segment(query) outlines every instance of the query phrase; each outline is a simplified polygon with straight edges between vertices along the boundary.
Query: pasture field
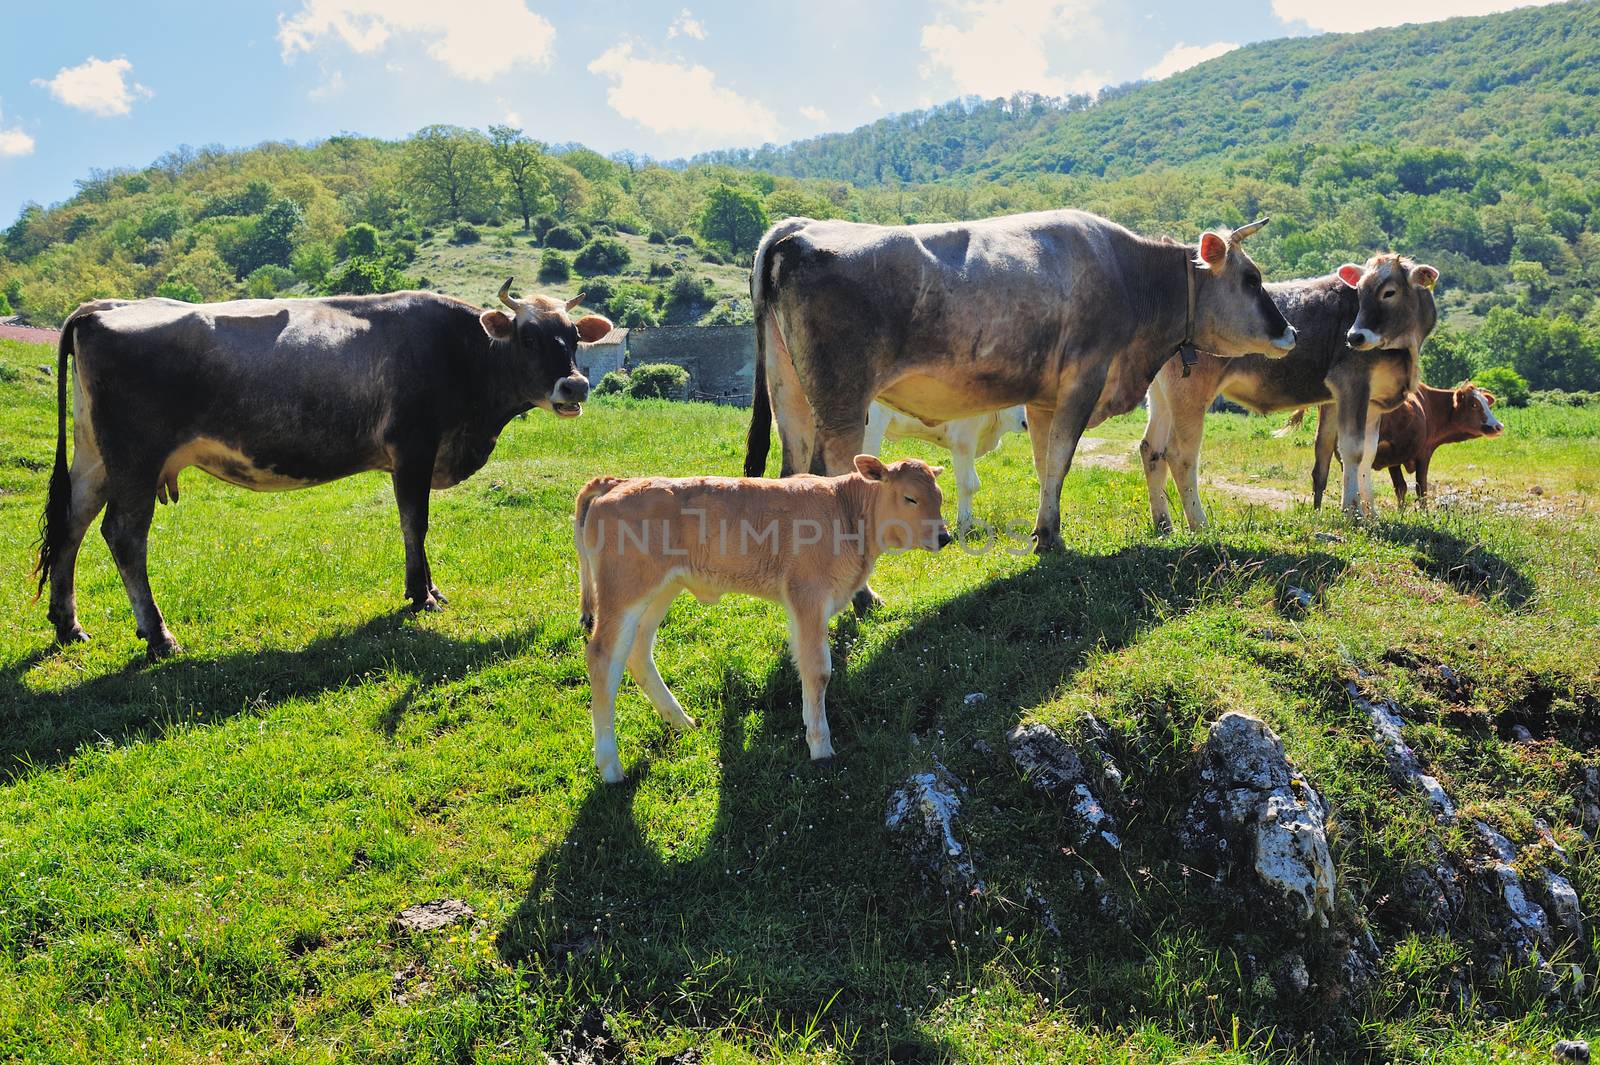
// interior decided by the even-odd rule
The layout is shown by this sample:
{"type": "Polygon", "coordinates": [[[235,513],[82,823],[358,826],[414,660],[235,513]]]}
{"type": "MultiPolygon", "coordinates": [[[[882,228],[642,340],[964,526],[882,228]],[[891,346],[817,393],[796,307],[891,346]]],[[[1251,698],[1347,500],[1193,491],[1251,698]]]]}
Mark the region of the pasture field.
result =
{"type": "MultiPolygon", "coordinates": [[[[874,582],[887,602],[867,620],[838,620],[830,707],[838,764],[809,765],[781,609],[735,595],[710,608],[681,599],[662,630],[657,662],[700,729],[671,736],[631,682],[618,703],[625,785],[603,787],[593,771],[570,514],[573,494],[593,474],[736,472],[748,413],[700,405],[600,401],[574,423],[537,413],[510,426],[485,470],[434,499],[430,551],[449,609],[420,619],[401,613],[401,542],[388,479],[372,474],[293,494],[259,496],[186,472],[181,504],[159,509],[151,543],[154,591],[187,654],[149,666],[105,545],[92,533],[80,562],[80,614],[93,642],[58,651],[27,577],[54,437],[53,350],[0,342],[0,670],[0,1059],[31,1061],[230,1061],[748,1061],[1547,1061],[1553,1039],[1600,1032],[1593,939],[1567,956],[1590,974],[1584,988],[1557,1002],[1525,969],[1477,970],[1459,940],[1407,934],[1388,919],[1406,869],[1436,844],[1464,857],[1469,831],[1435,826],[1417,795],[1398,792],[1343,682],[1355,677],[1408,710],[1407,739],[1464,811],[1524,843],[1548,820],[1588,912],[1600,911],[1600,860],[1578,827],[1574,787],[1600,744],[1600,530],[1593,465],[1600,414],[1507,409],[1508,437],[1443,449],[1433,481],[1517,504],[1396,515],[1380,476],[1383,519],[1368,525],[1208,490],[1213,530],[1161,539],[1151,534],[1140,473],[1087,462],[1067,479],[1062,557],[948,551],[885,559],[874,582]],[[1251,916],[1220,906],[1189,877],[1172,844],[1205,726],[1229,708],[1262,716],[1328,803],[1343,907],[1369,914],[1383,956],[1371,997],[1328,1037],[1308,1037],[1326,1006],[1278,991],[1251,960],[1276,949],[1251,916]],[[1118,868],[1075,853],[1059,812],[1029,789],[1005,753],[1007,729],[1037,719],[1070,734],[1090,711],[1103,721],[1135,802],[1118,868]],[[966,784],[962,822],[986,889],[952,900],[927,887],[882,825],[889,791],[937,758],[966,784]],[[392,918],[413,903],[465,899],[476,917],[431,934],[398,931],[392,918]],[[1470,693],[1452,703],[1429,681],[1445,663],[1470,693]],[[1118,901],[1109,913],[1081,885],[1098,873],[1118,901]],[[1285,606],[1290,584],[1314,593],[1304,613],[1285,606]],[[1534,741],[1502,739],[1521,723],[1534,741]]],[[[1275,440],[1277,420],[1214,417],[1204,461],[1216,477],[1304,495],[1311,430],[1275,440]]],[[[1036,493],[1025,439],[981,461],[980,518],[1031,522],[1036,493]]],[[[1097,429],[1105,454],[1130,453],[1143,425],[1137,414],[1097,429]]]]}

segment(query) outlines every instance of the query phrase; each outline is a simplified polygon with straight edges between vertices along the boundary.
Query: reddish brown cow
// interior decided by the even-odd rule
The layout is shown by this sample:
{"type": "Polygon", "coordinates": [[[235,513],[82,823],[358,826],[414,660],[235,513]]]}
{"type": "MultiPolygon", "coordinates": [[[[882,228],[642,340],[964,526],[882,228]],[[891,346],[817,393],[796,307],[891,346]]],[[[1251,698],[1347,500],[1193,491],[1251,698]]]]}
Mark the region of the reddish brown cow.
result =
{"type": "MultiPolygon", "coordinates": [[[[1414,471],[1416,475],[1416,492],[1419,503],[1426,505],[1428,469],[1434,451],[1444,444],[1500,435],[1505,428],[1491,412],[1496,397],[1469,382],[1454,389],[1442,389],[1424,385],[1395,409],[1382,416],[1373,469],[1389,469],[1399,506],[1405,505],[1407,486],[1403,471],[1414,471]]],[[[1327,416],[1328,406],[1319,408],[1319,418],[1327,416]]]]}

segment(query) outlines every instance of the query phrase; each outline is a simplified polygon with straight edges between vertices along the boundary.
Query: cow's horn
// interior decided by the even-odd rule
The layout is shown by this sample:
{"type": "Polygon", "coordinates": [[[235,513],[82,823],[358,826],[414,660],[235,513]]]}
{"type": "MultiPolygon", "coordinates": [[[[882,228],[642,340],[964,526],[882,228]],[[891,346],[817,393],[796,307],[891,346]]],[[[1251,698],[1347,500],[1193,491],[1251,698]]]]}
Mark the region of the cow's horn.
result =
{"type": "Polygon", "coordinates": [[[509,308],[520,313],[523,308],[521,303],[510,296],[510,289],[514,279],[509,277],[499,290],[498,295],[499,300],[509,308]]]}
{"type": "Polygon", "coordinates": [[[1241,242],[1256,232],[1269,222],[1269,217],[1264,217],[1232,231],[1232,239],[1236,242],[1241,242]]]}
{"type": "Polygon", "coordinates": [[[567,301],[565,306],[567,311],[571,311],[580,306],[587,293],[581,291],[577,296],[567,301]]]}

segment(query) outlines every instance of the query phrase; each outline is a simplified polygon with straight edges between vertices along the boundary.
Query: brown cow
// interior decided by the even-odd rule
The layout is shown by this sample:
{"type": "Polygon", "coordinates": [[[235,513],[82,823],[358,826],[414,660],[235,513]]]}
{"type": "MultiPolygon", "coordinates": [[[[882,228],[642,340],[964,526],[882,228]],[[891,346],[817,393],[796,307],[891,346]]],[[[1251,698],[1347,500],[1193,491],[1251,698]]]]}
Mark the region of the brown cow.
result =
{"type": "Polygon", "coordinates": [[[656,633],[674,599],[685,590],[708,604],[731,590],[782,603],[788,612],[791,648],[801,680],[806,734],[812,760],[834,756],[823,700],[832,671],[826,624],[866,585],[879,554],[921,548],[937,552],[953,539],[941,517],[942,495],[935,479],[943,469],[908,459],[887,466],[874,456],[858,455],[853,473],[828,478],[806,475],[778,480],[727,477],[594,479],[578,494],[575,519],[592,707],[596,766],[607,783],[623,780],[613,721],[615,698],[625,664],[662,718],[680,730],[694,726],[657,672],[652,655],[656,633]]]}
{"type": "MultiPolygon", "coordinates": [[[[1405,506],[1407,489],[1404,471],[1416,472],[1418,504],[1426,506],[1429,464],[1434,451],[1444,444],[1502,435],[1504,427],[1490,410],[1496,401],[1494,395],[1468,382],[1454,389],[1442,389],[1425,385],[1396,409],[1382,416],[1379,431],[1379,438],[1372,469],[1389,469],[1399,506],[1405,506]]],[[[1319,408],[1319,419],[1328,416],[1328,407],[1319,408]]]]}

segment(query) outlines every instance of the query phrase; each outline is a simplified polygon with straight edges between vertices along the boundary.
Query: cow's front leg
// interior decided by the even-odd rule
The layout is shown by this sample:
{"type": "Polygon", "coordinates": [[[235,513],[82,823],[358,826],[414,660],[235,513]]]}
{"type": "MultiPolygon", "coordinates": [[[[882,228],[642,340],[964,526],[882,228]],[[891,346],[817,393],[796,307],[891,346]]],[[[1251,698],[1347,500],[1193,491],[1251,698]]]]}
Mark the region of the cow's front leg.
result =
{"type": "Polygon", "coordinates": [[[429,518],[429,507],[433,460],[431,456],[396,461],[392,477],[405,549],[405,593],[414,612],[442,610],[443,598],[433,584],[425,547],[429,518]]]}
{"type": "Polygon", "coordinates": [[[152,476],[145,485],[141,478],[131,485],[127,480],[114,484],[102,526],[102,534],[110,549],[129,598],[136,622],[138,635],[146,640],[150,659],[158,659],[180,652],[182,648],[165,625],[163,617],[153,598],[147,573],[148,535],[155,505],[156,478],[152,476]]]}
{"type": "Polygon", "coordinates": [[[1064,550],[1064,545],[1060,533],[1060,500],[1065,477],[1069,470],[1079,441],[1103,387],[1109,364],[1108,360],[1098,367],[1084,365],[1075,377],[1063,388],[1050,421],[1044,470],[1040,480],[1040,502],[1033,535],[1035,553],[1042,554],[1064,550]]]}
{"type": "Polygon", "coordinates": [[[1312,475],[1314,509],[1320,509],[1326,489],[1331,464],[1336,448],[1338,433],[1337,407],[1330,405],[1324,405],[1318,409],[1318,417],[1314,448],[1314,463],[1312,475]]]}
{"type": "MultiPolygon", "coordinates": [[[[1364,472],[1369,473],[1373,451],[1368,448],[1368,430],[1369,406],[1365,389],[1352,390],[1357,394],[1340,394],[1337,405],[1337,451],[1343,470],[1342,507],[1347,514],[1359,517],[1364,504],[1363,485],[1370,485],[1370,477],[1363,477],[1364,472]]],[[[1377,428],[1373,425],[1373,437],[1377,428]]]]}
{"type": "Polygon", "coordinates": [[[788,605],[791,648],[802,686],[803,712],[809,755],[814,762],[833,758],[835,754],[825,708],[825,693],[831,678],[831,656],[827,636],[827,616],[819,597],[808,590],[791,591],[788,605]]]}
{"type": "Polygon", "coordinates": [[[1390,466],[1389,470],[1397,501],[1397,507],[1403,511],[1406,505],[1407,485],[1403,465],[1390,466]]]}
{"type": "Polygon", "coordinates": [[[1428,473],[1431,457],[1431,453],[1425,453],[1418,458],[1416,470],[1416,489],[1417,501],[1419,508],[1426,509],[1428,505],[1428,473]]]}
{"type": "Polygon", "coordinates": [[[958,517],[957,528],[963,537],[971,530],[974,518],[974,498],[982,483],[977,473],[975,447],[967,442],[952,447],[951,452],[958,493],[958,517]]]}
{"type": "Polygon", "coordinates": [[[1166,488],[1169,472],[1168,450],[1173,436],[1173,415],[1159,377],[1149,392],[1149,407],[1146,431],[1139,445],[1140,460],[1146,477],[1147,493],[1153,524],[1157,532],[1164,535],[1172,531],[1172,523],[1166,488]]]}

